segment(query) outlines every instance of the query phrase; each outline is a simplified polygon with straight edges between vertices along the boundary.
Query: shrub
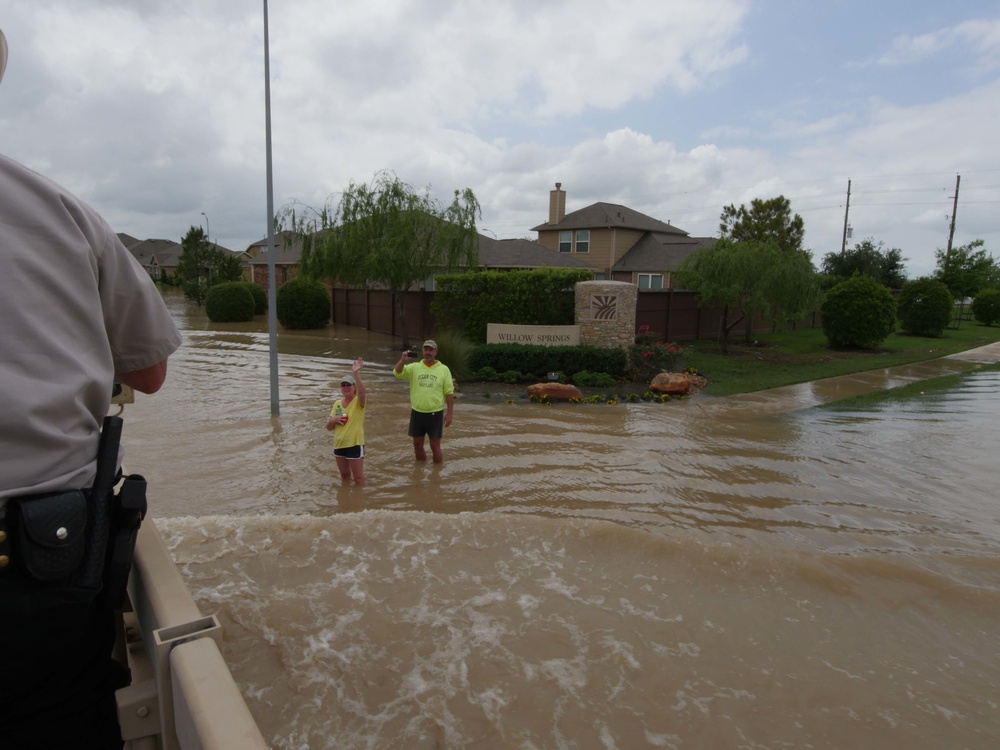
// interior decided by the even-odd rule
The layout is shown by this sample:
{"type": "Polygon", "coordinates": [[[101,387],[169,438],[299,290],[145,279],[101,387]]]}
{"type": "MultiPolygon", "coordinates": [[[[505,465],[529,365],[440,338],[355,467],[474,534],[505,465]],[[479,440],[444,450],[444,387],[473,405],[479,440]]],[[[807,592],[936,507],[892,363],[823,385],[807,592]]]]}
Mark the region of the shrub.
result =
{"type": "Polygon", "coordinates": [[[254,315],[266,314],[268,305],[266,292],[262,286],[252,281],[241,281],[251,293],[253,297],[255,306],[254,309],[254,315]]]}
{"type": "Polygon", "coordinates": [[[471,353],[474,348],[474,344],[460,334],[450,331],[442,331],[435,334],[438,347],[437,358],[448,366],[455,380],[463,381],[471,379],[472,370],[470,364],[471,353]]]}
{"type": "Polygon", "coordinates": [[[907,282],[903,285],[897,303],[898,315],[902,330],[913,335],[924,336],[941,336],[951,320],[954,301],[948,288],[943,282],[926,277],[907,282]]]}
{"type": "Polygon", "coordinates": [[[995,322],[1000,320],[1000,290],[992,289],[980,292],[974,299],[972,305],[972,312],[977,321],[987,326],[991,326],[995,322]]]}
{"type": "Polygon", "coordinates": [[[329,320],[331,311],[331,302],[329,294],[322,282],[309,280],[302,277],[297,277],[284,284],[278,289],[276,299],[276,313],[278,321],[287,329],[309,329],[324,328],[329,320]]]}
{"type": "Polygon", "coordinates": [[[500,378],[499,373],[493,368],[488,366],[481,368],[474,373],[474,379],[483,382],[497,382],[500,378]]]}
{"type": "Polygon", "coordinates": [[[834,286],[827,294],[821,308],[823,332],[831,346],[869,348],[878,347],[896,328],[896,302],[889,290],[869,276],[857,275],[834,286]]]}
{"type": "Polygon", "coordinates": [[[521,373],[516,370],[509,370],[499,375],[501,381],[508,384],[517,384],[521,379],[521,373]]]}
{"type": "Polygon", "coordinates": [[[573,376],[572,380],[575,385],[579,387],[595,387],[604,388],[613,387],[617,385],[616,379],[606,373],[593,373],[585,370],[577,373],[573,376]]]}
{"type": "Polygon", "coordinates": [[[583,345],[579,346],[557,346],[553,347],[521,344],[490,344],[475,346],[470,358],[470,366],[474,372],[488,366],[501,373],[512,370],[545,376],[550,372],[560,372],[571,378],[574,374],[583,370],[608,373],[615,377],[626,377],[628,368],[626,350],[617,348],[606,348],[583,345]]]}
{"type": "Polygon", "coordinates": [[[630,347],[628,352],[629,374],[632,380],[646,380],[663,371],[678,372],[682,370],[686,352],[685,348],[674,343],[654,343],[652,344],[640,344],[630,347]]]}
{"type": "Polygon", "coordinates": [[[254,298],[243,282],[225,282],[211,287],[207,290],[205,303],[206,313],[209,319],[214,322],[239,322],[252,321],[254,314],[254,298]]]}

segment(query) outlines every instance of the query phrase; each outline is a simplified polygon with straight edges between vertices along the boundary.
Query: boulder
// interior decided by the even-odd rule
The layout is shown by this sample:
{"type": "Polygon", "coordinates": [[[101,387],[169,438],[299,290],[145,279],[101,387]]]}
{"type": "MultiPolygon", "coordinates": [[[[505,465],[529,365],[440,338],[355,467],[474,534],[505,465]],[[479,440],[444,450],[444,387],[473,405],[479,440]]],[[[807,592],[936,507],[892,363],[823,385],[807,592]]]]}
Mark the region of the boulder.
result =
{"type": "Polygon", "coordinates": [[[649,388],[651,391],[673,396],[687,395],[691,387],[691,380],[690,376],[684,373],[663,372],[656,375],[651,382],[649,388]]]}
{"type": "Polygon", "coordinates": [[[553,401],[565,401],[573,398],[582,399],[584,394],[574,385],[557,383],[538,383],[527,386],[527,390],[529,397],[534,396],[538,398],[546,396],[553,401]]]}

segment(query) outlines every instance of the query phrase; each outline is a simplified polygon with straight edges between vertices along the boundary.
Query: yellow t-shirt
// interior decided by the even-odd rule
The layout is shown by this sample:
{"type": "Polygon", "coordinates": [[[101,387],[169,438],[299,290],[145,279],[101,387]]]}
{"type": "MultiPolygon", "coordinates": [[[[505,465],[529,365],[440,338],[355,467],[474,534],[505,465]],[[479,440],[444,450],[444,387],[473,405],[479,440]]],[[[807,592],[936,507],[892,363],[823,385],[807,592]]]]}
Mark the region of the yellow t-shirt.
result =
{"type": "Polygon", "coordinates": [[[350,403],[345,407],[340,399],[336,401],[331,410],[331,416],[335,415],[338,404],[346,412],[348,419],[347,424],[334,426],[334,449],[347,448],[359,445],[364,445],[365,441],[364,432],[364,425],[365,413],[364,408],[360,406],[357,398],[353,398],[350,403]]]}

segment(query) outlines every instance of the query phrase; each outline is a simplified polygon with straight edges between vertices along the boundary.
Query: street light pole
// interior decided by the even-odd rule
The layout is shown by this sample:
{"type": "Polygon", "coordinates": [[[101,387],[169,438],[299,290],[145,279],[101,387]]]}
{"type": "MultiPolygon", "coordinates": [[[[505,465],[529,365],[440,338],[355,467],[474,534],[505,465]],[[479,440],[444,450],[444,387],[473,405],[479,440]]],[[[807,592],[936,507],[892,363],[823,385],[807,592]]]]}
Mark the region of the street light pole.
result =
{"type": "Polygon", "coordinates": [[[209,220],[205,212],[201,212],[201,215],[205,217],[206,221],[206,240],[210,240],[210,231],[209,220]]]}
{"type": "Polygon", "coordinates": [[[270,400],[272,417],[279,415],[278,361],[277,350],[276,285],[272,161],[269,47],[268,10],[267,0],[263,1],[265,97],[266,188],[267,198],[267,210],[268,288],[269,367],[270,371],[270,400]]]}

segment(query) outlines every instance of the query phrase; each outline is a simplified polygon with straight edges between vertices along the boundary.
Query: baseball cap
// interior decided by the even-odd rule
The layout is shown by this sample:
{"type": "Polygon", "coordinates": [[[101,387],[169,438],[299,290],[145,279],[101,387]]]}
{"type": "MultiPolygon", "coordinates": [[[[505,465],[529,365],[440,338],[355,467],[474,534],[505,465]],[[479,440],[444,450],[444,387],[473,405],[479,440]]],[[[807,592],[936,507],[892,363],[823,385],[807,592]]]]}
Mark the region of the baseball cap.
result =
{"type": "Polygon", "coordinates": [[[432,340],[433,339],[428,339],[423,343],[423,347],[429,347],[437,350],[438,348],[436,341],[432,340]]]}
{"type": "Polygon", "coordinates": [[[355,379],[352,375],[347,375],[342,377],[339,381],[341,385],[346,384],[352,385],[352,386],[356,385],[355,379]]]}

